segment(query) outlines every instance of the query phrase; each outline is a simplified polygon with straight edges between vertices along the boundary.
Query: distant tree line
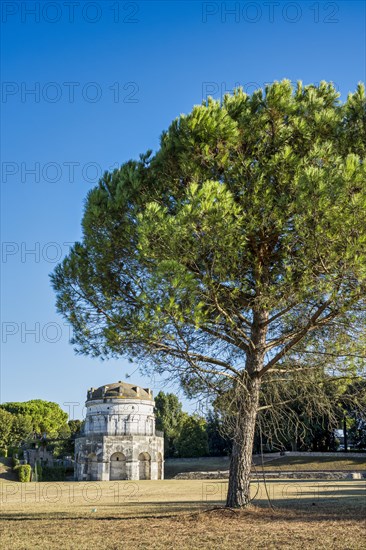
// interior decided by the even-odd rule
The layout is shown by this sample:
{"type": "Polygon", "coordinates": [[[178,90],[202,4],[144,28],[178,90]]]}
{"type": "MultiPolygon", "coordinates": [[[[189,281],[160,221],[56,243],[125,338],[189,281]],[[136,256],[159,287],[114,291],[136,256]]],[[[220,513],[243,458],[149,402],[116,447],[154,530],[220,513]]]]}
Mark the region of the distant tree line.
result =
{"type": "Polygon", "coordinates": [[[41,400],[32,400],[25,402],[9,402],[0,405],[0,453],[5,456],[17,451],[19,447],[30,446],[37,443],[45,444],[54,451],[55,456],[61,456],[67,454],[73,454],[73,440],[75,436],[81,429],[82,421],[78,420],[72,420],[68,421],[68,414],[57,404],[52,402],[41,400]]]}
{"type": "MultiPolygon", "coordinates": [[[[292,381],[285,379],[283,383],[277,381],[277,395],[273,396],[273,389],[263,385],[261,400],[262,408],[259,412],[254,443],[254,452],[273,450],[304,451],[317,451],[321,452],[342,450],[339,437],[336,432],[340,429],[343,434],[342,443],[356,451],[366,449],[366,382],[363,378],[342,376],[330,376],[318,372],[294,377],[292,381]],[[271,408],[272,399],[276,399],[277,407],[271,408]],[[271,392],[271,399],[267,398],[271,392]]],[[[271,385],[271,377],[266,384],[271,385]]]]}
{"type": "MultiPolygon", "coordinates": [[[[336,428],[344,429],[350,446],[355,450],[366,450],[366,382],[361,380],[356,381],[332,379],[312,380],[313,385],[317,384],[323,402],[315,404],[304,397],[315,394],[308,391],[309,377],[293,382],[291,391],[286,383],[286,390],[281,391],[281,384],[277,384],[280,395],[276,396],[279,403],[282,399],[283,405],[272,410],[268,404],[264,404],[257,423],[254,442],[254,453],[282,451],[312,451],[329,452],[339,450],[339,440],[336,435],[336,428]],[[299,390],[300,382],[303,387],[299,390]]],[[[182,410],[182,404],[175,394],[160,392],[155,399],[157,429],[165,432],[165,458],[182,457],[220,456],[230,455],[232,446],[232,438],[231,429],[235,419],[230,417],[230,404],[226,395],[214,401],[212,408],[205,417],[195,414],[190,415],[182,410]]]]}
{"type": "MultiPolygon", "coordinates": [[[[345,429],[349,445],[355,450],[366,450],[366,381],[362,380],[302,376],[284,384],[276,380],[277,393],[274,397],[271,389],[266,394],[266,384],[262,389],[262,400],[256,427],[254,446],[254,453],[288,450],[311,451],[339,451],[339,441],[336,436],[336,428],[345,429]],[[283,405],[272,408],[269,396],[283,405]]],[[[155,398],[156,428],[164,432],[166,458],[214,456],[228,456],[232,447],[232,425],[236,423],[230,408],[230,392],[216,399],[205,416],[184,412],[180,401],[175,394],[160,391],[155,398]]],[[[68,416],[57,403],[40,400],[32,400],[27,402],[11,402],[0,405],[0,453],[4,456],[16,454],[20,448],[44,445],[58,458],[74,455],[74,441],[84,423],[80,420],[68,420],[68,416]]]]}

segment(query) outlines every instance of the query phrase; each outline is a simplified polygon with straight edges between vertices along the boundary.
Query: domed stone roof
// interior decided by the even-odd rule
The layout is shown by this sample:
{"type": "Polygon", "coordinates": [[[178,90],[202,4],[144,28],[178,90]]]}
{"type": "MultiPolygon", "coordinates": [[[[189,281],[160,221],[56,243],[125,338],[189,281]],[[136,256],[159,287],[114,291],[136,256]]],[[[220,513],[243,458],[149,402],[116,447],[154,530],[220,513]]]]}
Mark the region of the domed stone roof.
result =
{"type": "Polygon", "coordinates": [[[105,385],[98,388],[92,388],[87,392],[87,400],[114,399],[126,399],[149,400],[153,400],[152,391],[148,388],[142,388],[138,386],[120,381],[105,385]]]}

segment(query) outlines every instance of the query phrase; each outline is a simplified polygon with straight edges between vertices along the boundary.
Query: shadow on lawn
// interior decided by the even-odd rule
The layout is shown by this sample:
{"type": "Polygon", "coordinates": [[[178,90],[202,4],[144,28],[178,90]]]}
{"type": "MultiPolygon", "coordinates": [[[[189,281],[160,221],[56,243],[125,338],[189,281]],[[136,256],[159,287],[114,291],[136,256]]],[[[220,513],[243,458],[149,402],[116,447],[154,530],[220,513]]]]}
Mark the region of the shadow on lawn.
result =
{"type": "Polygon", "coordinates": [[[298,510],[275,507],[272,511],[269,507],[253,506],[244,510],[237,510],[224,508],[220,506],[212,506],[200,510],[183,513],[160,513],[137,514],[132,516],[123,516],[109,514],[105,516],[92,514],[86,515],[71,515],[67,512],[55,514],[30,513],[14,514],[8,513],[0,515],[1,521],[15,522],[32,521],[55,521],[55,520],[75,522],[86,521],[101,522],[105,521],[118,522],[126,522],[146,520],[166,520],[177,521],[185,519],[196,520],[216,515],[220,517],[228,516],[238,520],[247,520],[259,522],[302,522],[311,523],[343,521],[348,521],[359,522],[364,526],[365,518],[364,511],[358,509],[358,513],[353,509],[351,514],[344,510],[332,511],[314,508],[310,508],[306,510],[298,510]]]}
{"type": "Polygon", "coordinates": [[[10,458],[0,457],[0,480],[11,481],[18,481],[18,478],[17,473],[12,470],[12,459],[10,458]]]}
{"type": "MultiPolygon", "coordinates": [[[[272,510],[269,506],[268,500],[262,499],[253,501],[251,506],[243,510],[225,509],[222,501],[212,501],[208,503],[186,501],[178,502],[120,503],[97,506],[94,514],[95,507],[82,505],[75,514],[71,509],[67,511],[53,512],[50,509],[46,512],[1,512],[0,521],[52,521],[56,520],[79,521],[134,521],[150,519],[161,520],[165,519],[176,520],[187,518],[193,519],[202,517],[206,514],[231,515],[237,518],[251,518],[256,521],[263,521],[267,520],[297,522],[348,521],[365,522],[365,498],[356,503],[348,503],[344,497],[340,499],[331,497],[317,499],[310,494],[304,498],[290,499],[271,499],[272,510]],[[114,515],[110,507],[115,511],[114,515]],[[107,514],[103,515],[104,510],[107,514]]],[[[357,500],[361,497],[354,495],[357,500]]]]}

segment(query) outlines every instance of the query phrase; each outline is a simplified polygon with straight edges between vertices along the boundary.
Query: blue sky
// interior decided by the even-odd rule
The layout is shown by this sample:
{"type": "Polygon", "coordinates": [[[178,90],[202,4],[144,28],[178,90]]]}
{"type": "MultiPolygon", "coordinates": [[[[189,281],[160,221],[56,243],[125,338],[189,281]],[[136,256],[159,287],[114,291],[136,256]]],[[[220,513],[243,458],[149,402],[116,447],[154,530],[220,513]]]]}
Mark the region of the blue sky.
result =
{"type": "MultiPolygon", "coordinates": [[[[131,381],[154,388],[154,392],[165,389],[161,380],[144,378],[126,360],[103,362],[75,355],[69,341],[69,329],[55,312],[54,297],[49,281],[49,274],[74,241],[81,238],[80,224],[85,196],[103,171],[116,166],[150,148],[157,149],[160,134],[177,115],[189,111],[209,93],[217,98],[241,84],[248,92],[266,83],[284,78],[311,83],[327,80],[334,82],[344,98],[365,78],[366,23],[365,2],[229,2],[171,1],[107,2],[2,2],[2,128],[1,233],[2,246],[1,317],[2,339],[0,401],[19,401],[38,398],[59,402],[66,410],[74,403],[73,417],[81,417],[86,389],[125,378],[134,372],[131,381]]],[[[185,408],[193,411],[196,405],[185,401],[185,408]]]]}

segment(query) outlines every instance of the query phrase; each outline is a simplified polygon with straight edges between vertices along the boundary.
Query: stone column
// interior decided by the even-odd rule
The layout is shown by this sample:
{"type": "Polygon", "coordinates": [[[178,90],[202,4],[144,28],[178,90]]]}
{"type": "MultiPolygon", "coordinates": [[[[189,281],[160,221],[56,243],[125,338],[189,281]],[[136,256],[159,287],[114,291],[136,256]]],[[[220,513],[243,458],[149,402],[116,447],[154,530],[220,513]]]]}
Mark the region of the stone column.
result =
{"type": "Polygon", "coordinates": [[[158,478],[158,465],[157,461],[151,461],[151,480],[157,480],[158,478]]]}
{"type": "Polygon", "coordinates": [[[101,470],[100,479],[102,481],[109,481],[110,479],[110,465],[109,461],[103,461],[99,466],[101,466],[100,472],[101,470]]]}
{"type": "Polygon", "coordinates": [[[139,478],[139,464],[138,460],[134,460],[131,462],[126,464],[130,464],[130,474],[128,477],[128,479],[133,480],[138,480],[139,478]]]}

